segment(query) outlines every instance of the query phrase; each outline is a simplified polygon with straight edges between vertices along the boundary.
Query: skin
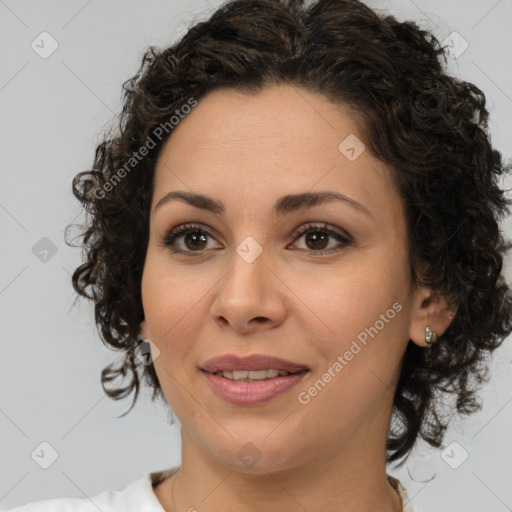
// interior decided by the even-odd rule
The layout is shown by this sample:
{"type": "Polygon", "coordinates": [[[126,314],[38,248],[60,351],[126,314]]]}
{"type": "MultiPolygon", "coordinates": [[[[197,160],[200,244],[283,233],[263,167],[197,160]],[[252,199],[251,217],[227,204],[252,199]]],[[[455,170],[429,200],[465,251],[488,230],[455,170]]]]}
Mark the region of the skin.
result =
{"type": "Polygon", "coordinates": [[[207,94],[175,129],[159,155],[150,219],[150,234],[142,282],[144,317],[140,332],[161,350],[154,363],[166,399],[182,425],[182,462],[179,472],[155,487],[155,493],[165,510],[258,511],[400,511],[400,498],[386,480],[385,449],[395,390],[403,355],[409,340],[425,347],[425,325],[442,335],[454,316],[443,299],[425,288],[412,286],[408,269],[408,244],[403,201],[391,181],[391,169],[365,150],[355,161],[349,161],[337,148],[350,133],[363,140],[355,115],[315,93],[287,85],[274,85],[252,96],[225,88],[207,94]],[[311,370],[296,387],[264,404],[249,406],[232,405],[214,393],[198,367],[213,357],[226,354],[269,354],[307,365],[311,370]],[[403,307],[308,404],[302,404],[296,396],[311,387],[365,329],[373,326],[397,302],[403,307]],[[365,206],[368,215],[344,202],[332,201],[279,218],[271,216],[274,202],[283,195],[323,190],[339,192],[365,206]],[[174,190],[201,193],[223,202],[226,211],[222,217],[175,200],[154,209],[160,199],[174,190]],[[174,245],[196,256],[174,253],[161,242],[169,230],[186,223],[198,223],[211,234],[203,244],[182,234],[174,245]],[[296,228],[311,223],[331,227],[354,238],[351,244],[343,245],[330,235],[320,247],[306,235],[293,239],[296,228]],[[264,251],[250,264],[235,250],[250,235],[264,251]],[[255,465],[247,468],[237,454],[250,441],[262,456],[255,465]]]}

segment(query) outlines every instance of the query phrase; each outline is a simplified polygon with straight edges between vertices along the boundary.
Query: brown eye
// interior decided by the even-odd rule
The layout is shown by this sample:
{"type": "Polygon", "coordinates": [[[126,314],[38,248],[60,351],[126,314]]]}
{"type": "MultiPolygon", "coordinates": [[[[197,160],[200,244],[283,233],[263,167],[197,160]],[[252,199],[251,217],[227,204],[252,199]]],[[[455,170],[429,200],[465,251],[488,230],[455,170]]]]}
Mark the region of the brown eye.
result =
{"type": "Polygon", "coordinates": [[[207,244],[207,239],[208,235],[200,232],[195,231],[191,232],[185,234],[183,240],[186,247],[195,250],[200,249],[204,249],[207,244]]]}
{"type": "Polygon", "coordinates": [[[318,249],[322,250],[327,246],[326,242],[328,242],[330,235],[322,232],[316,231],[311,231],[305,234],[305,242],[308,247],[314,249],[318,249]]]}
{"type": "Polygon", "coordinates": [[[294,239],[297,240],[304,237],[305,249],[299,249],[309,251],[316,255],[333,252],[340,250],[339,246],[344,247],[352,244],[353,240],[349,235],[345,235],[333,229],[329,228],[327,224],[323,224],[322,226],[308,225],[301,227],[294,235],[294,239]],[[327,249],[330,237],[338,241],[338,248],[336,246],[327,249]]]}
{"type": "Polygon", "coordinates": [[[179,226],[179,227],[171,231],[164,237],[163,242],[165,246],[175,253],[183,253],[187,254],[196,252],[197,253],[205,252],[204,251],[208,244],[208,238],[213,238],[207,231],[194,224],[179,226]],[[178,241],[182,241],[182,246],[177,248],[176,247],[178,241]]]}
{"type": "MultiPolygon", "coordinates": [[[[312,225],[307,225],[302,227],[294,234],[293,239],[298,240],[304,236],[305,248],[300,248],[301,251],[309,251],[314,256],[338,251],[342,248],[350,245],[354,242],[351,237],[328,227],[327,223],[320,226],[312,225]],[[329,248],[329,241],[333,239],[339,242],[329,248]]],[[[164,237],[163,242],[166,247],[173,253],[179,253],[194,256],[206,252],[209,238],[214,239],[210,233],[196,224],[187,224],[178,227],[172,230],[164,237]]]]}

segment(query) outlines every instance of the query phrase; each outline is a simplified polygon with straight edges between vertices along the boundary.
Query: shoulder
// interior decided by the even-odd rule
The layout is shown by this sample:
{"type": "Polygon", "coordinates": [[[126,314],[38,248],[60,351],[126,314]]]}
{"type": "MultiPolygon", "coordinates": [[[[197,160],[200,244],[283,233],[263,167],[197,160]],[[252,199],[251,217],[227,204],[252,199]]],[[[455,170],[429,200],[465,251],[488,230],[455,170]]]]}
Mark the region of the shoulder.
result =
{"type": "Polygon", "coordinates": [[[388,480],[392,487],[396,490],[400,497],[402,504],[402,512],[414,512],[414,510],[409,504],[409,499],[405,489],[399,480],[395,478],[388,475],[388,480]]]}
{"type": "MultiPolygon", "coordinates": [[[[47,499],[35,501],[10,509],[1,509],[1,512],[72,512],[90,512],[94,511],[97,512],[98,510],[93,503],[88,501],[87,498],[57,498],[53,499],[47,499]]],[[[95,496],[90,499],[94,500],[95,496]]],[[[111,508],[107,510],[115,510],[111,508]]]]}
{"type": "Polygon", "coordinates": [[[96,512],[100,511],[105,512],[127,512],[131,511],[144,512],[165,512],[153,490],[153,486],[164,477],[173,473],[178,468],[171,468],[166,470],[145,474],[140,478],[134,481],[121,490],[105,490],[94,496],[79,498],[57,498],[34,501],[11,509],[0,509],[0,512],[96,512]]]}

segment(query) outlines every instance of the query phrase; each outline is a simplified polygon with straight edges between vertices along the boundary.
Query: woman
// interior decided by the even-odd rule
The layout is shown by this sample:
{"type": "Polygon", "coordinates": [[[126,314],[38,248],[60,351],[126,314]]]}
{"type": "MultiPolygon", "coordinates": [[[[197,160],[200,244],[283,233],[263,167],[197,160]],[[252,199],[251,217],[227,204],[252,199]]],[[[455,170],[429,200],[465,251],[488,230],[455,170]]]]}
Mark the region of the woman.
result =
{"type": "Polygon", "coordinates": [[[72,275],[76,292],[95,301],[96,321],[107,344],[125,353],[125,366],[105,369],[102,381],[109,396],[118,400],[133,393],[134,406],[142,377],[179,418],[182,428],[182,466],[147,475],[119,492],[106,491],[93,498],[45,500],[29,510],[146,510],[171,512],[201,510],[408,511],[408,497],[398,481],[386,475],[387,463],[402,464],[419,438],[439,448],[449,421],[439,410],[449,396],[460,415],[477,410],[476,389],[485,376],[485,359],[512,332],[512,294],[501,273],[505,244],[498,224],[509,206],[497,180],[507,169],[489,139],[484,95],[475,86],[446,75],[442,65],[443,50],[433,36],[413,24],[378,15],[357,0],[322,1],[306,6],[291,0],[234,0],[220,7],[209,20],[195,25],[178,43],[160,52],[150,47],[136,76],[127,82],[120,128],[97,148],[93,169],[74,177],[74,192],[91,216],[83,238],[86,260],[72,275]],[[115,378],[128,375],[129,384],[121,388],[109,385],[115,378]]]}

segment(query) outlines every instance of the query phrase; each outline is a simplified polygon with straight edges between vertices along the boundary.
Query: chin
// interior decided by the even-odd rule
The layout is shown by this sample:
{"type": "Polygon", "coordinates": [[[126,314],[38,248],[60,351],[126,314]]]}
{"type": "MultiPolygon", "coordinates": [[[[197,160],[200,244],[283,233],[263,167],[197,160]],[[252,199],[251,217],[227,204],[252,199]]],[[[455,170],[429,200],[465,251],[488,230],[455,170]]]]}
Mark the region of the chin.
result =
{"type": "Polygon", "coordinates": [[[211,445],[210,454],[231,471],[256,475],[288,470],[305,461],[304,452],[293,440],[295,436],[285,435],[286,439],[279,436],[268,435],[267,430],[257,432],[253,435],[247,434],[247,425],[245,435],[227,437],[221,440],[205,440],[202,444],[206,446],[211,445]]]}

